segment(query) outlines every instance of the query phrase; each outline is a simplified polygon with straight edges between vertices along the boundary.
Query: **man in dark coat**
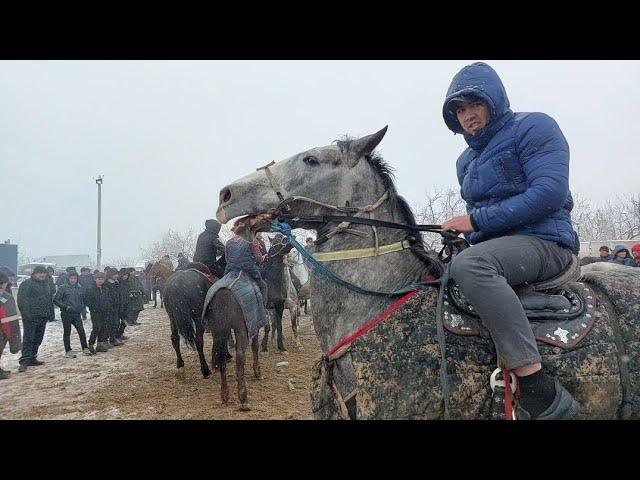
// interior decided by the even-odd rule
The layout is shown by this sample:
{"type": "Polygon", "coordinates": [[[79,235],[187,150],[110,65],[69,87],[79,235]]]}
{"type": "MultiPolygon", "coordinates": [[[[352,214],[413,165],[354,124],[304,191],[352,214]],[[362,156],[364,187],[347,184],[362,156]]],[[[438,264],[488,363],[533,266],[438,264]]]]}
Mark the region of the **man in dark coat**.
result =
{"type": "Polygon", "coordinates": [[[193,261],[205,264],[213,274],[220,278],[224,275],[224,268],[215,261],[218,256],[224,256],[225,250],[225,246],[220,240],[218,235],[222,225],[214,219],[209,219],[205,221],[205,231],[198,236],[193,261]]]}
{"type": "Polygon", "coordinates": [[[489,65],[479,62],[463,68],[453,79],[443,105],[443,115],[446,126],[455,133],[463,135],[468,147],[457,160],[457,173],[462,195],[467,207],[467,215],[455,217],[443,223],[443,229],[463,234],[472,246],[458,254],[451,263],[450,272],[491,333],[501,365],[514,372],[519,377],[520,397],[516,410],[517,419],[574,419],[581,407],[564,387],[542,368],[541,359],[532,329],[523,307],[512,286],[541,281],[557,275],[567,267],[578,250],[577,238],[572,226],[570,214],[574,204],[569,188],[569,146],[558,125],[551,117],[542,113],[515,113],[511,110],[506,91],[498,75],[489,65]]]}
{"type": "Polygon", "coordinates": [[[85,293],[84,300],[90,311],[92,325],[92,329],[88,343],[88,347],[91,353],[104,352],[108,352],[108,339],[110,324],[110,317],[112,309],[111,298],[110,293],[104,285],[105,281],[105,274],[101,272],[94,273],[94,283],[88,287],[85,293]],[[97,346],[94,350],[94,345],[97,339],[97,346]]]}
{"type": "Polygon", "coordinates": [[[176,270],[187,270],[189,267],[189,260],[187,259],[183,253],[178,253],[177,260],[178,264],[176,268],[176,270]]]}
{"type": "Polygon", "coordinates": [[[23,323],[23,339],[22,354],[19,360],[20,365],[19,372],[25,372],[29,366],[37,366],[45,363],[37,359],[38,351],[43,339],[47,322],[54,316],[54,308],[50,285],[47,279],[47,270],[41,266],[36,266],[30,278],[22,282],[18,290],[17,301],[23,323]]]}
{"type": "Polygon", "coordinates": [[[122,301],[121,297],[122,293],[118,282],[119,278],[119,271],[111,267],[106,274],[106,281],[104,285],[110,295],[111,303],[111,311],[109,316],[108,345],[109,347],[125,345],[123,341],[117,338],[120,322],[122,305],[122,301]]]}
{"type": "MultiPolygon", "coordinates": [[[[53,268],[49,266],[49,267],[46,268],[47,274],[46,280],[50,291],[52,302],[54,296],[56,292],[56,286],[55,282],[53,278],[54,274],[55,273],[53,268]]],[[[52,321],[51,322],[55,321],[55,308],[53,312],[53,313],[49,319],[48,321],[52,321]]]]}
{"type": "MultiPolygon", "coordinates": [[[[82,267],[81,270],[80,275],[78,278],[78,283],[81,288],[81,292],[84,294],[89,287],[93,284],[93,276],[90,269],[86,267],[82,267]]],[[[86,305],[81,312],[81,316],[82,320],[86,320],[86,316],[87,310],[86,305]]]]}
{"type": "Polygon", "coordinates": [[[599,257],[600,261],[608,262],[609,260],[613,259],[613,255],[611,255],[610,250],[608,246],[602,245],[599,249],[599,257]]]}
{"type": "Polygon", "coordinates": [[[274,236],[274,242],[269,250],[263,266],[263,276],[267,286],[267,307],[275,311],[276,318],[274,318],[274,322],[277,334],[277,340],[278,350],[282,351],[286,351],[283,341],[282,324],[282,317],[284,310],[287,297],[287,285],[285,281],[285,274],[284,269],[287,268],[284,263],[284,256],[291,251],[293,245],[286,242],[282,234],[278,233],[274,236]]]}
{"type": "Polygon", "coordinates": [[[84,328],[82,321],[81,314],[85,309],[83,290],[78,281],[79,276],[75,270],[67,273],[67,283],[59,287],[54,298],[54,304],[60,308],[63,327],[63,342],[65,350],[65,356],[69,358],[75,358],[76,356],[72,351],[70,342],[71,326],[75,328],[79,336],[82,350],[85,355],[92,355],[87,344],[84,328]]]}

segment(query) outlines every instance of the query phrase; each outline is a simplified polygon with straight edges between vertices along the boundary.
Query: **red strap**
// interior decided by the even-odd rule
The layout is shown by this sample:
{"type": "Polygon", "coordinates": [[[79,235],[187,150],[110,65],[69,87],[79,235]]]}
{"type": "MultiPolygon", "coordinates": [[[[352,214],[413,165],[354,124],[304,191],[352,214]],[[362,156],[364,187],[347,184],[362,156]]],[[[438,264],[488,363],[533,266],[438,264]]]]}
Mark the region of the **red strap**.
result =
{"type": "Polygon", "coordinates": [[[393,304],[375,319],[371,322],[365,325],[349,336],[343,339],[339,342],[327,352],[327,356],[330,356],[344,346],[351,343],[374,328],[385,320],[409,300],[418,292],[414,290],[406,294],[393,304]]]}
{"type": "Polygon", "coordinates": [[[504,401],[504,410],[505,420],[513,420],[513,399],[511,385],[511,372],[505,368],[503,368],[503,375],[505,388],[504,401]]]}

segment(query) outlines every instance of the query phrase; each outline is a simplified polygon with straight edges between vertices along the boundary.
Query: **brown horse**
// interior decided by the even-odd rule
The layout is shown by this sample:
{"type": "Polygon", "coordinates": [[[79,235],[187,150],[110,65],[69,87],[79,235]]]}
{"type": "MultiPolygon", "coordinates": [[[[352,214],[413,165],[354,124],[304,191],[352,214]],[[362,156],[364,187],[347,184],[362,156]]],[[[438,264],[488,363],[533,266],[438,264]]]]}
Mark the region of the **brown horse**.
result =
{"type": "MultiPolygon", "coordinates": [[[[232,328],[235,336],[236,362],[236,375],[238,391],[238,397],[241,404],[240,410],[249,411],[249,406],[244,372],[245,360],[245,352],[249,343],[248,333],[242,308],[231,291],[226,287],[217,292],[205,308],[204,316],[205,324],[209,326],[214,340],[214,354],[213,365],[220,370],[221,380],[221,398],[223,403],[227,403],[229,399],[229,390],[227,382],[226,363],[228,358],[227,353],[227,347],[232,328]]],[[[252,242],[257,232],[270,226],[272,222],[271,215],[259,215],[251,218],[244,218],[237,221],[233,228],[233,232],[252,242]]],[[[259,362],[258,343],[258,334],[252,340],[251,345],[253,356],[253,369],[255,378],[262,379],[259,362]]]]}
{"type": "Polygon", "coordinates": [[[163,308],[164,296],[163,292],[165,281],[174,273],[167,266],[158,261],[156,261],[147,274],[147,276],[153,296],[154,304],[155,309],[157,306],[157,301],[156,292],[160,292],[161,303],[160,307],[163,308]]]}

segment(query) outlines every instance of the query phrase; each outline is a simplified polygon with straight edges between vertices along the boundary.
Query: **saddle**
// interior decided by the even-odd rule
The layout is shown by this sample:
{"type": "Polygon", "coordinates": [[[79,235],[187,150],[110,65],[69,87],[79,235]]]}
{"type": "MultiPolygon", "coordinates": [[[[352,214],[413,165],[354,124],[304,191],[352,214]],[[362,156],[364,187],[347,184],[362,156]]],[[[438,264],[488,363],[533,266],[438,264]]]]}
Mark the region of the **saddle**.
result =
{"type": "MultiPolygon", "coordinates": [[[[533,330],[535,338],[539,341],[565,349],[572,349],[589,333],[595,322],[598,303],[596,294],[586,283],[576,281],[580,278],[580,264],[578,258],[574,255],[570,264],[565,270],[553,278],[529,285],[516,287],[515,290],[524,308],[533,330]]],[[[443,303],[443,326],[452,333],[460,335],[490,337],[489,333],[474,308],[466,299],[455,282],[451,279],[444,292],[443,303]]]]}

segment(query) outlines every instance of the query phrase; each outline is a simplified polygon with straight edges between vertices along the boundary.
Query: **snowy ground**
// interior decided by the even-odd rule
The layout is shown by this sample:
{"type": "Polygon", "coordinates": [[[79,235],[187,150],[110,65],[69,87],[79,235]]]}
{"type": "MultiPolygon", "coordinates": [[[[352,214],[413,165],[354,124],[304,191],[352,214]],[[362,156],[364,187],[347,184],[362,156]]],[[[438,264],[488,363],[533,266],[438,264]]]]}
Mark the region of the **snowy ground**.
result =
{"type": "MultiPolygon", "coordinates": [[[[6,348],[1,360],[3,368],[11,370],[11,378],[0,381],[0,419],[307,419],[312,418],[309,400],[309,382],[311,366],[321,356],[310,317],[301,317],[300,335],[304,348],[298,348],[294,345],[287,311],[284,318],[286,344],[290,355],[262,354],[260,359],[264,380],[253,380],[250,352],[245,367],[249,400],[252,409],[248,412],[239,412],[236,390],[234,361],[230,362],[229,377],[231,396],[229,404],[223,405],[220,400],[220,380],[218,372],[208,379],[202,377],[196,352],[181,345],[186,367],[180,372],[175,368],[176,358],[171,344],[169,321],[165,311],[146,305],[139,318],[140,326],[128,327],[125,334],[129,336],[126,345],[89,357],[81,355],[78,337],[73,329],[71,337],[72,347],[79,357],[73,359],[65,359],[62,341],[62,325],[60,321],[48,323],[45,337],[38,356],[46,364],[21,373],[17,371],[19,354],[11,355],[6,348]],[[288,366],[275,366],[282,361],[290,362],[288,366]]],[[[205,336],[205,353],[210,364],[211,335],[205,336]]],[[[84,325],[88,336],[91,329],[91,323],[88,318],[84,325]]]]}

